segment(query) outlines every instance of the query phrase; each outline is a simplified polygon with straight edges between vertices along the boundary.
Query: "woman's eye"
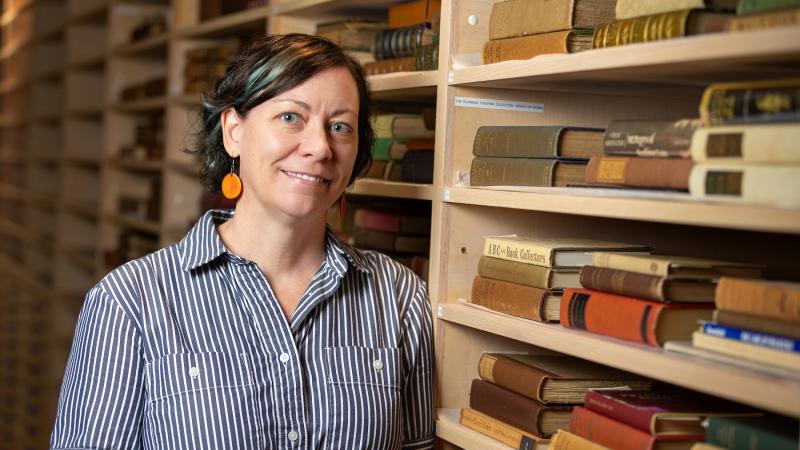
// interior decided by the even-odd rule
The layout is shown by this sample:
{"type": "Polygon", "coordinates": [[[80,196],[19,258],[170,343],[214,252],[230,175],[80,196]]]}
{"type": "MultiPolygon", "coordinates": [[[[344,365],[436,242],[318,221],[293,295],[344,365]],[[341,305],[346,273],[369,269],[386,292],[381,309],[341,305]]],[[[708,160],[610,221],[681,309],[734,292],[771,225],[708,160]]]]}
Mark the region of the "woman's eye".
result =
{"type": "Polygon", "coordinates": [[[353,131],[352,127],[345,123],[339,122],[330,125],[330,128],[333,132],[338,133],[350,133],[353,131]]]}
{"type": "Polygon", "coordinates": [[[282,121],[289,123],[293,123],[298,121],[299,119],[299,115],[295,113],[282,113],[280,117],[282,121]]]}

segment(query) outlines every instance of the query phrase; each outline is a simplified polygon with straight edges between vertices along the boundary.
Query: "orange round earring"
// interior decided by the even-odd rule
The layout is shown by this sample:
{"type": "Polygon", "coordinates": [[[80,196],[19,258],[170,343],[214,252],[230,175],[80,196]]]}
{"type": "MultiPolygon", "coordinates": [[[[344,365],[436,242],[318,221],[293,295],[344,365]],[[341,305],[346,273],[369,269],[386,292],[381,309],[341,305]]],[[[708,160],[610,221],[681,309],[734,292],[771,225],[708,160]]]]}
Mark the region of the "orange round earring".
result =
{"type": "Polygon", "coordinates": [[[228,199],[235,199],[241,194],[242,188],[242,183],[240,178],[235,172],[235,159],[233,159],[231,168],[231,172],[224,177],[221,184],[221,189],[224,196],[228,199]]]}

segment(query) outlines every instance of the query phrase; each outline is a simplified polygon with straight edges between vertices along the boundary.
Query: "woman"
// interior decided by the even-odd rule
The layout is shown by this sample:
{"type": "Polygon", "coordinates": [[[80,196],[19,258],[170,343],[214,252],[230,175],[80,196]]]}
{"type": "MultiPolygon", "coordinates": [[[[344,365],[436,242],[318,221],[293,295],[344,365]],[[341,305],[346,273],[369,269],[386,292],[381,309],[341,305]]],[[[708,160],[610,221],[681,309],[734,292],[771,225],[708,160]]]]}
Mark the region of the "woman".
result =
{"type": "Polygon", "coordinates": [[[63,384],[51,444],[53,448],[244,449],[301,448],[358,449],[432,448],[433,433],[431,316],[424,283],[409,271],[381,254],[356,250],[338,240],[325,224],[326,210],[344,195],[345,189],[369,163],[372,139],[367,82],[357,63],[328,41],[308,35],[270,36],[233,62],[204,101],[203,177],[215,188],[235,185],[237,170],[243,187],[235,211],[208,211],[180,242],[114,270],[88,293],[79,320],[63,384]]]}

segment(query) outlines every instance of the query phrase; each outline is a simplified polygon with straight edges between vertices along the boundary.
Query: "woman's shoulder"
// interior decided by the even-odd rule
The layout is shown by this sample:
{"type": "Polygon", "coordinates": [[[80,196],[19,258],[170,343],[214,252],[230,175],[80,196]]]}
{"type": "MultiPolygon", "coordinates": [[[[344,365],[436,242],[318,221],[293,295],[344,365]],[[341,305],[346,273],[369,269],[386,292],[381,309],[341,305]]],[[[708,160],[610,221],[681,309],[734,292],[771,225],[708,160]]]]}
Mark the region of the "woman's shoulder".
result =
{"type": "Polygon", "coordinates": [[[98,283],[110,296],[117,297],[127,295],[141,291],[167,277],[172,277],[174,272],[181,268],[179,243],[175,243],[145,255],[126,262],[109,271],[105,277],[98,283]]]}

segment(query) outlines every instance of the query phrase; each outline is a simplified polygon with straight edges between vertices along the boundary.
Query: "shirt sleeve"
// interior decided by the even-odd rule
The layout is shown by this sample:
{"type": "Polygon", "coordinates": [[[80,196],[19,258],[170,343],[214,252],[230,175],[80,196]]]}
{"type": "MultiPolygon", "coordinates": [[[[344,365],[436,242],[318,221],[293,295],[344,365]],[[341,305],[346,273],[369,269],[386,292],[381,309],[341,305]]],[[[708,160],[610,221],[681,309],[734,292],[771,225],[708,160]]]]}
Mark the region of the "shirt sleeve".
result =
{"type": "Polygon", "coordinates": [[[409,368],[403,395],[404,407],[404,440],[403,449],[432,449],[434,440],[435,416],[433,401],[433,357],[432,324],[431,309],[424,283],[420,281],[404,317],[405,338],[403,343],[406,363],[409,368]]]}
{"type": "Polygon", "coordinates": [[[78,319],[72,347],[63,379],[51,441],[51,449],[141,449],[140,433],[143,405],[143,363],[141,351],[141,334],[131,319],[116,302],[105,293],[100,286],[95,286],[87,295],[78,319]]]}

